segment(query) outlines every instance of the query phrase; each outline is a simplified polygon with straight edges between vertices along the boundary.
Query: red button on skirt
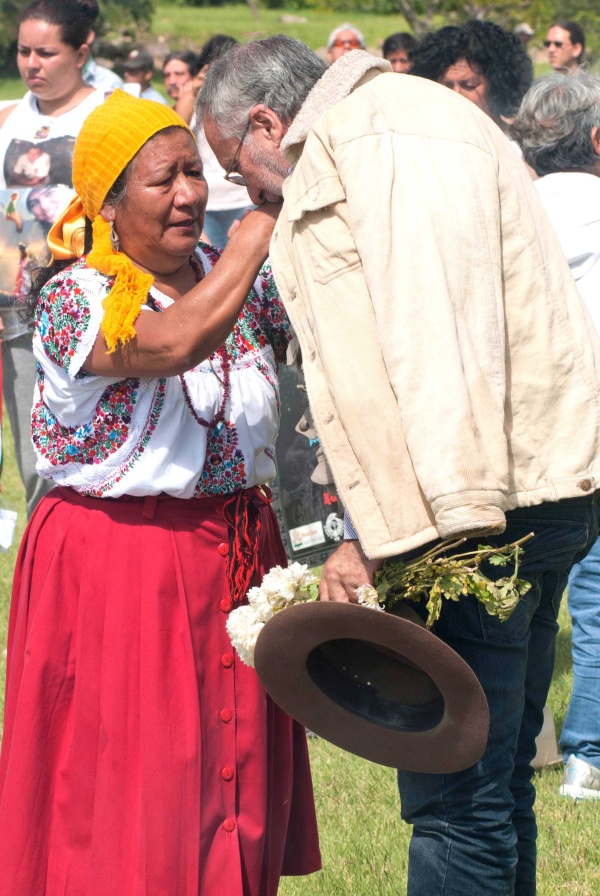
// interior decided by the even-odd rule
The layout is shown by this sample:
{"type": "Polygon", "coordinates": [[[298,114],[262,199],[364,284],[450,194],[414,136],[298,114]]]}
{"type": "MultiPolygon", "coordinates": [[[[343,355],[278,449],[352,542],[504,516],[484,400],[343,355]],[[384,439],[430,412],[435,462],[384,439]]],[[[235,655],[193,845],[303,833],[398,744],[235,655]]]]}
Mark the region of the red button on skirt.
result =
{"type": "Polygon", "coordinates": [[[221,721],[227,723],[231,721],[233,717],[233,712],[229,709],[223,709],[220,713],[220,717],[221,721]]]}
{"type": "Polygon", "coordinates": [[[234,820],[232,819],[228,819],[224,821],[222,826],[225,831],[229,833],[233,832],[235,830],[236,824],[234,820]]]}
{"type": "Polygon", "coordinates": [[[221,776],[224,781],[231,781],[234,776],[234,770],[230,767],[224,767],[221,772],[221,776]]]}

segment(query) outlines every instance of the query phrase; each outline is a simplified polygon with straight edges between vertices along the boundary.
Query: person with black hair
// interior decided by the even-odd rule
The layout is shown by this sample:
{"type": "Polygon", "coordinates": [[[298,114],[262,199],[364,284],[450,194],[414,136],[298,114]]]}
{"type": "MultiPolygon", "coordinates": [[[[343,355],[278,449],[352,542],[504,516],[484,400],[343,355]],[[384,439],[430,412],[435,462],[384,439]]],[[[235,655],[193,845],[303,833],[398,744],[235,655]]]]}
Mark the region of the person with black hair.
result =
{"type": "Polygon", "coordinates": [[[387,37],[384,41],[382,48],[382,52],[383,58],[390,62],[393,71],[397,73],[409,73],[412,68],[412,63],[411,54],[417,45],[417,40],[413,35],[407,32],[397,32],[387,37]]]}
{"type": "MultiPolygon", "coordinates": [[[[71,189],[72,154],[75,138],[88,114],[105,100],[105,93],[86,84],[83,78],[83,70],[89,55],[90,18],[79,0],[37,0],[23,11],[18,19],[17,62],[20,74],[28,90],[20,102],[6,107],[0,113],[0,189],[25,187],[18,160],[25,154],[45,161],[44,176],[38,181],[48,185],[63,184],[71,189]]],[[[35,455],[31,443],[31,411],[35,381],[35,366],[32,351],[32,337],[16,306],[2,310],[5,328],[3,350],[4,373],[3,394],[11,425],[18,468],[25,490],[28,516],[49,487],[49,483],[37,476],[35,455]]]]}
{"type": "Polygon", "coordinates": [[[446,86],[468,99],[493,119],[503,131],[507,132],[510,120],[516,113],[523,97],[533,81],[533,65],[519,38],[491,22],[472,20],[460,26],[447,26],[426,36],[412,54],[413,65],[412,74],[430,79],[446,86]]]}
{"type": "Polygon", "coordinates": [[[168,54],[164,61],[162,70],[164,85],[168,95],[174,102],[174,108],[176,108],[177,102],[186,86],[191,83],[198,70],[197,58],[194,52],[190,50],[174,51],[168,54]]]}
{"type": "Polygon", "coordinates": [[[550,25],[544,45],[547,49],[549,65],[556,70],[561,70],[570,74],[576,73],[582,64],[585,48],[585,36],[582,28],[575,22],[560,19],[550,25]]]}

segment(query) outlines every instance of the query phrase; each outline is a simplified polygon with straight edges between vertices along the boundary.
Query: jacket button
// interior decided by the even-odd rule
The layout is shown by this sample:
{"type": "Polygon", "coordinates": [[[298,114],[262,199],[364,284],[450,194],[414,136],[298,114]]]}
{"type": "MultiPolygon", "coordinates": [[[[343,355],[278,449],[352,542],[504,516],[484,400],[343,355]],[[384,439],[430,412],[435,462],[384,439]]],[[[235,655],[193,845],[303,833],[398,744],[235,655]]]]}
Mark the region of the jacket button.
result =
{"type": "Polygon", "coordinates": [[[232,601],[229,599],[224,599],[220,601],[219,607],[223,613],[229,613],[232,609],[232,601]]]}
{"type": "Polygon", "coordinates": [[[222,828],[228,833],[232,833],[236,827],[236,822],[232,819],[226,819],[223,823],[222,828]]]}
{"type": "Polygon", "coordinates": [[[224,709],[220,711],[220,718],[225,724],[231,721],[233,717],[233,712],[229,709],[224,709]]]}
{"type": "Polygon", "coordinates": [[[583,479],[582,481],[578,483],[578,487],[583,491],[586,492],[590,491],[592,487],[592,483],[590,479],[583,479]]]}
{"type": "Polygon", "coordinates": [[[228,668],[232,667],[234,662],[234,658],[232,654],[227,653],[222,655],[221,662],[224,668],[228,668]]]}
{"type": "Polygon", "coordinates": [[[229,782],[234,778],[234,771],[231,767],[225,766],[221,772],[221,776],[224,781],[229,782]]]}
{"type": "Polygon", "coordinates": [[[227,557],[229,552],[229,545],[226,543],[220,543],[217,548],[217,551],[219,555],[223,557],[227,557]]]}

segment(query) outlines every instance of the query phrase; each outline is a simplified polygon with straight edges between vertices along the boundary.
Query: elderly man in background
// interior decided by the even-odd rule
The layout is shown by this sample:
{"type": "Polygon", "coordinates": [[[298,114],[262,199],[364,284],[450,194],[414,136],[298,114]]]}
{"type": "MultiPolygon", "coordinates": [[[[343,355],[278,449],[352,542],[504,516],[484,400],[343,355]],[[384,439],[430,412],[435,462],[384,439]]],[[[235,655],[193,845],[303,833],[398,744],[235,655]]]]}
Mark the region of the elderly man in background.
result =
{"type": "Polygon", "coordinates": [[[399,772],[402,815],[413,826],[408,875],[408,896],[484,893],[488,896],[534,896],[536,884],[536,830],[531,766],[553,668],[558,606],[571,566],[587,552],[597,536],[600,471],[600,347],[550,225],[541,208],[527,170],[495,123],[472,103],[426,78],[394,78],[388,63],[360,51],[346,54],[328,69],[300,42],[280,36],[239,46],[214,63],[197,101],[206,136],[228,177],[246,185],[253,203],[285,197],[270,249],[276,281],[300,343],[311,411],[340,496],[356,529],[324,565],[321,600],[349,601],[389,556],[406,557],[441,539],[485,536],[493,544],[504,544],[533,531],[518,572],[533,585],[506,623],[486,615],[472,595],[447,605],[433,630],[471,665],[484,688],[490,709],[490,739],[481,761],[465,771],[445,776],[399,772]]]}
{"type": "MultiPolygon", "coordinates": [[[[555,229],[580,292],[596,328],[600,333],[600,76],[582,72],[569,76],[557,72],[536,82],[526,95],[514,125],[515,134],[523,149],[525,159],[538,175],[535,187],[555,229]]],[[[597,540],[587,556],[573,568],[569,577],[568,604],[572,619],[573,689],[560,741],[565,763],[564,777],[560,789],[561,795],[581,799],[600,799],[600,540],[597,540]]]]}
{"type": "Polygon", "coordinates": [[[363,35],[358,28],[349,23],[343,23],[331,32],[328,38],[327,45],[327,61],[331,64],[344,54],[357,49],[365,49],[365,40],[363,35]]]}
{"type": "Polygon", "coordinates": [[[550,25],[544,45],[547,50],[549,65],[556,70],[563,70],[570,74],[575,73],[582,64],[585,47],[585,38],[583,30],[576,22],[559,20],[550,25]]]}

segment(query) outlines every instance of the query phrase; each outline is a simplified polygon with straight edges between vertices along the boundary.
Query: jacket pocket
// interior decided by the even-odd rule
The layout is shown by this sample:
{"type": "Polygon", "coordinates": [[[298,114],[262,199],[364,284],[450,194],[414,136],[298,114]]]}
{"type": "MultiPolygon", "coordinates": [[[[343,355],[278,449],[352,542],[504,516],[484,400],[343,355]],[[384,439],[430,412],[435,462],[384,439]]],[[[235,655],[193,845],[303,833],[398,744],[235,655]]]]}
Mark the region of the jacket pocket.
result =
{"type": "Polygon", "coordinates": [[[337,178],[325,178],[309,187],[294,200],[289,196],[285,197],[291,208],[287,219],[295,222],[294,228],[300,236],[305,250],[304,262],[316,283],[325,284],[345,273],[360,267],[360,260],[348,221],[348,211],[342,187],[337,178]]]}

